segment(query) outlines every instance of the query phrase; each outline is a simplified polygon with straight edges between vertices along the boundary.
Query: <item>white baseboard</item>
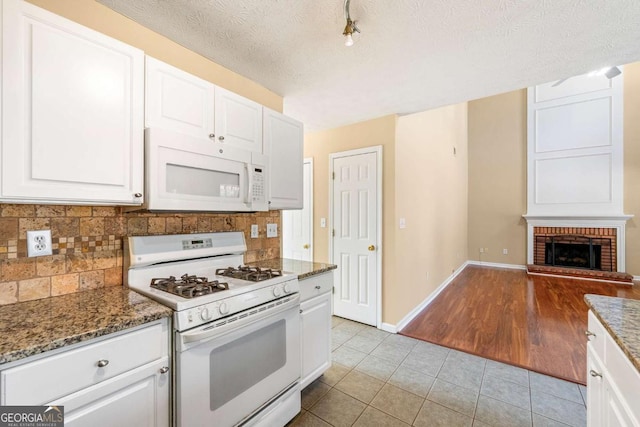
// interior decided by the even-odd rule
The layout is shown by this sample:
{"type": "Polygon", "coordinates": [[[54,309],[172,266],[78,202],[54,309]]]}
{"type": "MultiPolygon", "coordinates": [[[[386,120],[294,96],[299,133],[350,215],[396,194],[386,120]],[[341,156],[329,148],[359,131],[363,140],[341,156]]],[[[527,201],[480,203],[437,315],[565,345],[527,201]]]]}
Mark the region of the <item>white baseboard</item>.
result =
{"type": "Polygon", "coordinates": [[[486,262],[482,261],[468,260],[470,261],[467,261],[466,265],[474,265],[491,267],[500,268],[504,268],[522,270],[526,270],[526,266],[524,265],[511,264],[501,263],[486,262]]]}
{"type": "Polygon", "coordinates": [[[631,280],[635,281],[633,282],[640,281],[640,276],[633,276],[633,279],[631,280]]]}
{"type": "Polygon", "coordinates": [[[406,326],[426,307],[443,291],[468,264],[468,262],[465,262],[456,270],[443,282],[424,300],[395,325],[389,324],[383,324],[383,329],[391,332],[396,333],[406,326]],[[388,329],[384,329],[385,325],[388,329]]]}
{"type": "Polygon", "coordinates": [[[380,329],[387,332],[394,333],[394,334],[397,333],[397,330],[395,325],[383,322],[381,325],[380,329]]]}

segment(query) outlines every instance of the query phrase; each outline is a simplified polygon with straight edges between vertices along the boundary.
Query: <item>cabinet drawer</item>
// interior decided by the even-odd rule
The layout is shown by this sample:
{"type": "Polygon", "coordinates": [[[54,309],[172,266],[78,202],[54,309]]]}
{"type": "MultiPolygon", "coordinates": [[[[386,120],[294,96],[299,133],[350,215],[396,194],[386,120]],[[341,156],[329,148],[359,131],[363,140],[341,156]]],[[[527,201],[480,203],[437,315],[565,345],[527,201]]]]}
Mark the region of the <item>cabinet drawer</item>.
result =
{"type": "Polygon", "coordinates": [[[592,311],[588,311],[588,326],[587,331],[595,335],[588,335],[587,338],[591,347],[601,360],[605,361],[605,338],[608,334],[601,323],[595,316],[592,311]]]}
{"type": "Polygon", "coordinates": [[[127,371],[160,358],[166,354],[166,338],[162,335],[167,333],[161,324],[156,324],[146,328],[131,332],[64,352],[0,372],[2,405],[40,405],[59,397],[63,396],[113,377],[127,371]],[[100,361],[106,362],[106,366],[98,367],[100,361]]]}
{"type": "Polygon", "coordinates": [[[299,281],[301,302],[322,294],[331,291],[333,286],[333,271],[317,275],[299,281]]]}

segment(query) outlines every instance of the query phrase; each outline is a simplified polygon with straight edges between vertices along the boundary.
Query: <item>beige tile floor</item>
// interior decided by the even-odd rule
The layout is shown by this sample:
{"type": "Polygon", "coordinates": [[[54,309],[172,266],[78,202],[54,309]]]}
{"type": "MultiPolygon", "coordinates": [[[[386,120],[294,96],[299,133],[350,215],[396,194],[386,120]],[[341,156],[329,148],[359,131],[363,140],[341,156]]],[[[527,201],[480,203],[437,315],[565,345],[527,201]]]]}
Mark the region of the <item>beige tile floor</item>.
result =
{"type": "Polygon", "coordinates": [[[417,426],[507,426],[571,426],[582,427],[586,425],[586,388],[576,384],[414,339],[390,333],[334,316],[332,334],[333,344],[333,365],[324,375],[302,391],[302,411],[288,426],[417,426]]]}

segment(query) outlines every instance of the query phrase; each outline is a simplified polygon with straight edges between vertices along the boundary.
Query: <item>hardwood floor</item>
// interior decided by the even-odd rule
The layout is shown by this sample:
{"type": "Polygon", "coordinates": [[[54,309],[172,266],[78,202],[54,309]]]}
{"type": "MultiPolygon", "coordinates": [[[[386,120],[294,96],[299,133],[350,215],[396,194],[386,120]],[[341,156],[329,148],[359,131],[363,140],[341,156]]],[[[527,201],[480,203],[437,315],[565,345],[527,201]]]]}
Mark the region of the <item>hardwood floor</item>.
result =
{"type": "Polygon", "coordinates": [[[640,285],[629,286],[577,279],[542,276],[528,276],[525,271],[473,266],[468,266],[440,295],[399,333],[412,337],[582,384],[586,384],[586,339],[584,333],[586,329],[588,308],[583,298],[586,293],[640,299],[640,285]]]}

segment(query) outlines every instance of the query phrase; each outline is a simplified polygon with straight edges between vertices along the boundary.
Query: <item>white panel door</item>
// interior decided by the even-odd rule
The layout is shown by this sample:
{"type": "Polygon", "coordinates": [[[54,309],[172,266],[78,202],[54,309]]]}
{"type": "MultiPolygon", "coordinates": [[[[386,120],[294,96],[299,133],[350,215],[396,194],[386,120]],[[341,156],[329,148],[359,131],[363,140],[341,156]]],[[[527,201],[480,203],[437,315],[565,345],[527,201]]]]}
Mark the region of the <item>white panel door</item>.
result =
{"type": "Polygon", "coordinates": [[[313,196],[313,164],[312,159],[305,159],[303,166],[303,173],[302,177],[303,185],[303,208],[298,210],[282,210],[283,257],[292,259],[308,261],[313,261],[313,235],[312,231],[313,217],[313,208],[312,204],[313,196]]]}
{"type": "Polygon", "coordinates": [[[7,0],[2,3],[2,197],[5,201],[90,203],[141,204],[143,184],[143,125],[144,55],[142,51],[23,1],[7,0]]]}
{"type": "Polygon", "coordinates": [[[334,314],[343,317],[375,326],[377,322],[377,285],[378,217],[378,188],[377,152],[366,153],[332,158],[333,181],[332,219],[333,229],[333,263],[338,265],[334,297],[334,314]]]}
{"type": "Polygon", "coordinates": [[[145,121],[146,127],[161,127],[197,137],[208,138],[214,134],[214,85],[211,83],[170,65],[146,55],[145,110],[145,121]]]}
{"type": "Polygon", "coordinates": [[[256,153],[263,154],[263,109],[262,105],[220,87],[215,87],[215,136],[217,140],[225,145],[235,147],[256,153]]]}

